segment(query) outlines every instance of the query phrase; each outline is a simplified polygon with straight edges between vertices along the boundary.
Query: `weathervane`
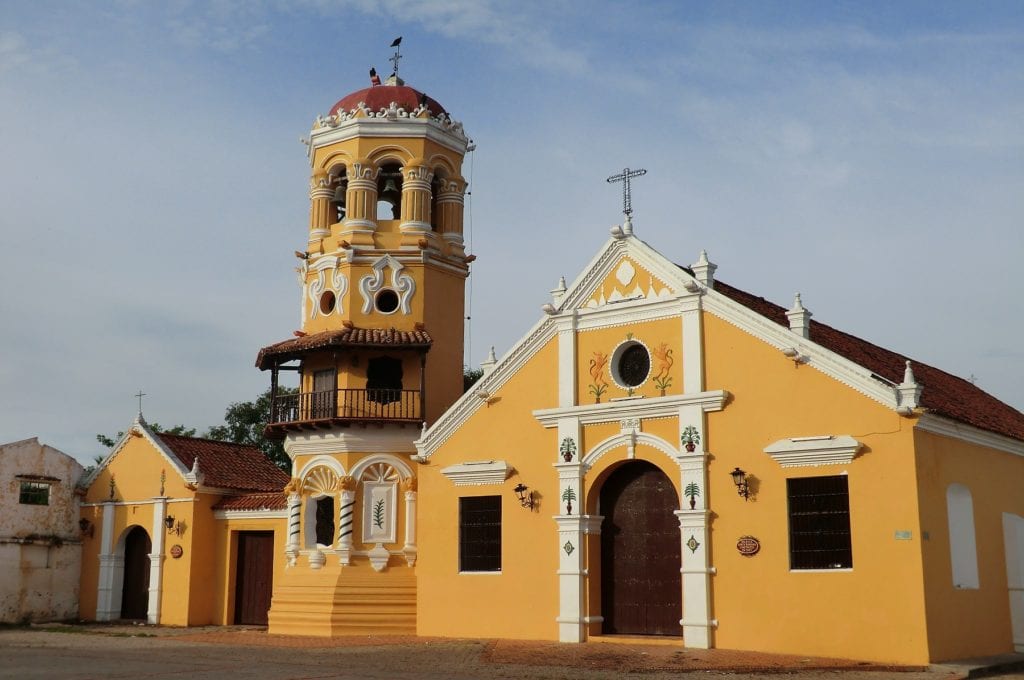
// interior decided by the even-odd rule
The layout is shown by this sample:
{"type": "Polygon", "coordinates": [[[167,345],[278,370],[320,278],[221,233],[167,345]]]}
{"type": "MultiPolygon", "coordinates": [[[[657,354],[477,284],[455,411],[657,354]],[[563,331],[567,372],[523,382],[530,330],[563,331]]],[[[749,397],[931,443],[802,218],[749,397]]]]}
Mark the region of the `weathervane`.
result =
{"type": "Polygon", "coordinates": [[[388,59],[393,65],[393,76],[397,79],[399,67],[399,62],[401,58],[400,51],[400,46],[402,39],[401,35],[392,42],[390,46],[396,49],[393,56],[388,59]]]}
{"type": "Polygon", "coordinates": [[[631,200],[631,187],[630,180],[631,178],[643,176],[647,173],[646,169],[642,169],[632,170],[627,167],[619,174],[607,178],[607,183],[623,182],[623,212],[628,221],[632,213],[631,200]]]}

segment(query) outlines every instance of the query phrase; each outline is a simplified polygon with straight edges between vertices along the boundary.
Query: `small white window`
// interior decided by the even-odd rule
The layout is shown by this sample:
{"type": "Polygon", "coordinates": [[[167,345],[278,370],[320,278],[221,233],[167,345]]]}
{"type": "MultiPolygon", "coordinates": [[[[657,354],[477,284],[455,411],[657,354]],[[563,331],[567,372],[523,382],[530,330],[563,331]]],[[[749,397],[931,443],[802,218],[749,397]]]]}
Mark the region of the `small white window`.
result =
{"type": "Polygon", "coordinates": [[[947,488],[947,506],[953,587],[959,589],[976,589],[980,587],[978,567],[972,497],[968,487],[954,483],[947,488]]]}

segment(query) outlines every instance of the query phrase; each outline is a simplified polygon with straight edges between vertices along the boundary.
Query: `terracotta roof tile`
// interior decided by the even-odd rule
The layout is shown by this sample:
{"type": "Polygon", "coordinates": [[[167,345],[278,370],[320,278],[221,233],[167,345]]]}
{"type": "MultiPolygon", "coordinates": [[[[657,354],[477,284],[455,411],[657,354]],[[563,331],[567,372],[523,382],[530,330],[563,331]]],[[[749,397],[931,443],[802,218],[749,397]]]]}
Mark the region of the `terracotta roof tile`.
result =
{"type": "Polygon", "coordinates": [[[156,435],[167,446],[186,468],[191,468],[196,457],[200,459],[199,468],[204,477],[204,485],[209,487],[250,491],[280,491],[288,482],[290,477],[273,463],[256,447],[212,440],[160,433],[156,435]]]}
{"type": "Polygon", "coordinates": [[[274,493],[251,493],[238,496],[224,498],[214,506],[214,510],[245,511],[278,510],[285,510],[287,506],[287,498],[282,492],[274,493]]]}
{"type": "Polygon", "coordinates": [[[399,347],[429,349],[432,343],[430,335],[424,330],[403,331],[394,328],[386,329],[370,329],[353,327],[320,332],[287,340],[262,348],[257,357],[256,366],[262,370],[269,368],[271,357],[284,362],[311,351],[331,347],[399,347]]]}
{"type": "MultiPolygon", "coordinates": [[[[968,381],[818,322],[810,320],[810,340],[838,354],[895,384],[902,382],[906,360],[911,359],[916,381],[923,386],[921,404],[931,412],[973,426],[1024,441],[1024,413],[990,395],[968,381]]],[[[784,327],[789,327],[785,308],[716,280],[714,290],[784,327]]]]}

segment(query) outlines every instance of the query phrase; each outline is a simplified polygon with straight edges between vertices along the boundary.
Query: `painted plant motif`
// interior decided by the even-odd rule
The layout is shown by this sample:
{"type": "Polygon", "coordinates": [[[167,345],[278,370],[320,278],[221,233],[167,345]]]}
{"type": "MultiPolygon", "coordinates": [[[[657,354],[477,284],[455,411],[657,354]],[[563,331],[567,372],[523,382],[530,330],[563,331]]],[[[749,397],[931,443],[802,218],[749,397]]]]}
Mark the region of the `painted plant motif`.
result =
{"type": "Polygon", "coordinates": [[[698,484],[694,482],[690,482],[684,489],[684,495],[689,497],[690,509],[695,509],[696,499],[700,494],[700,488],[698,484]]]}
{"type": "Polygon", "coordinates": [[[590,362],[590,366],[589,371],[593,381],[589,387],[589,391],[595,398],[595,403],[600,403],[601,397],[607,390],[608,384],[604,377],[604,372],[608,362],[608,356],[600,351],[595,351],[590,362]]]}
{"type": "Polygon", "coordinates": [[[684,446],[687,452],[694,452],[696,445],[700,443],[700,434],[696,427],[689,425],[683,430],[681,437],[681,442],[684,446]]]}
{"type": "Polygon", "coordinates": [[[385,499],[381,498],[375,503],[373,511],[373,525],[382,530],[384,527],[385,505],[385,499]]]}
{"type": "Polygon", "coordinates": [[[674,361],[672,357],[673,350],[668,347],[667,343],[662,342],[652,351],[655,361],[655,372],[653,376],[653,381],[655,385],[660,391],[662,396],[664,396],[667,388],[672,384],[672,378],[669,374],[674,361]]]}
{"type": "Polygon", "coordinates": [[[565,437],[562,441],[560,447],[560,454],[565,462],[571,462],[576,453],[576,444],[572,437],[565,437]]]}
{"type": "Polygon", "coordinates": [[[561,496],[562,501],[566,503],[566,514],[571,516],[572,506],[572,501],[576,500],[576,496],[574,491],[571,486],[567,486],[563,492],[561,496]]]}

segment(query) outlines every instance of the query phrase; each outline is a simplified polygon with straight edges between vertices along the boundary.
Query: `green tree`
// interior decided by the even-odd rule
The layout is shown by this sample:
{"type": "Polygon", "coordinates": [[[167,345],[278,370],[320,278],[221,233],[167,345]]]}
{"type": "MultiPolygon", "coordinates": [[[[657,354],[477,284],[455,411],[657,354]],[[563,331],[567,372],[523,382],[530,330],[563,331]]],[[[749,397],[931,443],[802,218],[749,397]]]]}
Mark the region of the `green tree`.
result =
{"type": "MultiPolygon", "coordinates": [[[[291,461],[284,449],[282,441],[271,441],[262,436],[269,419],[271,403],[271,394],[269,389],[254,401],[234,402],[227,407],[224,418],[226,424],[212,426],[204,436],[211,439],[249,445],[259,448],[269,459],[286,472],[291,471],[291,461]]],[[[292,388],[278,387],[278,395],[296,394],[298,389],[292,388]]]]}
{"type": "Polygon", "coordinates": [[[468,367],[464,367],[464,393],[468,391],[483,375],[483,369],[472,369],[468,367]]]}

